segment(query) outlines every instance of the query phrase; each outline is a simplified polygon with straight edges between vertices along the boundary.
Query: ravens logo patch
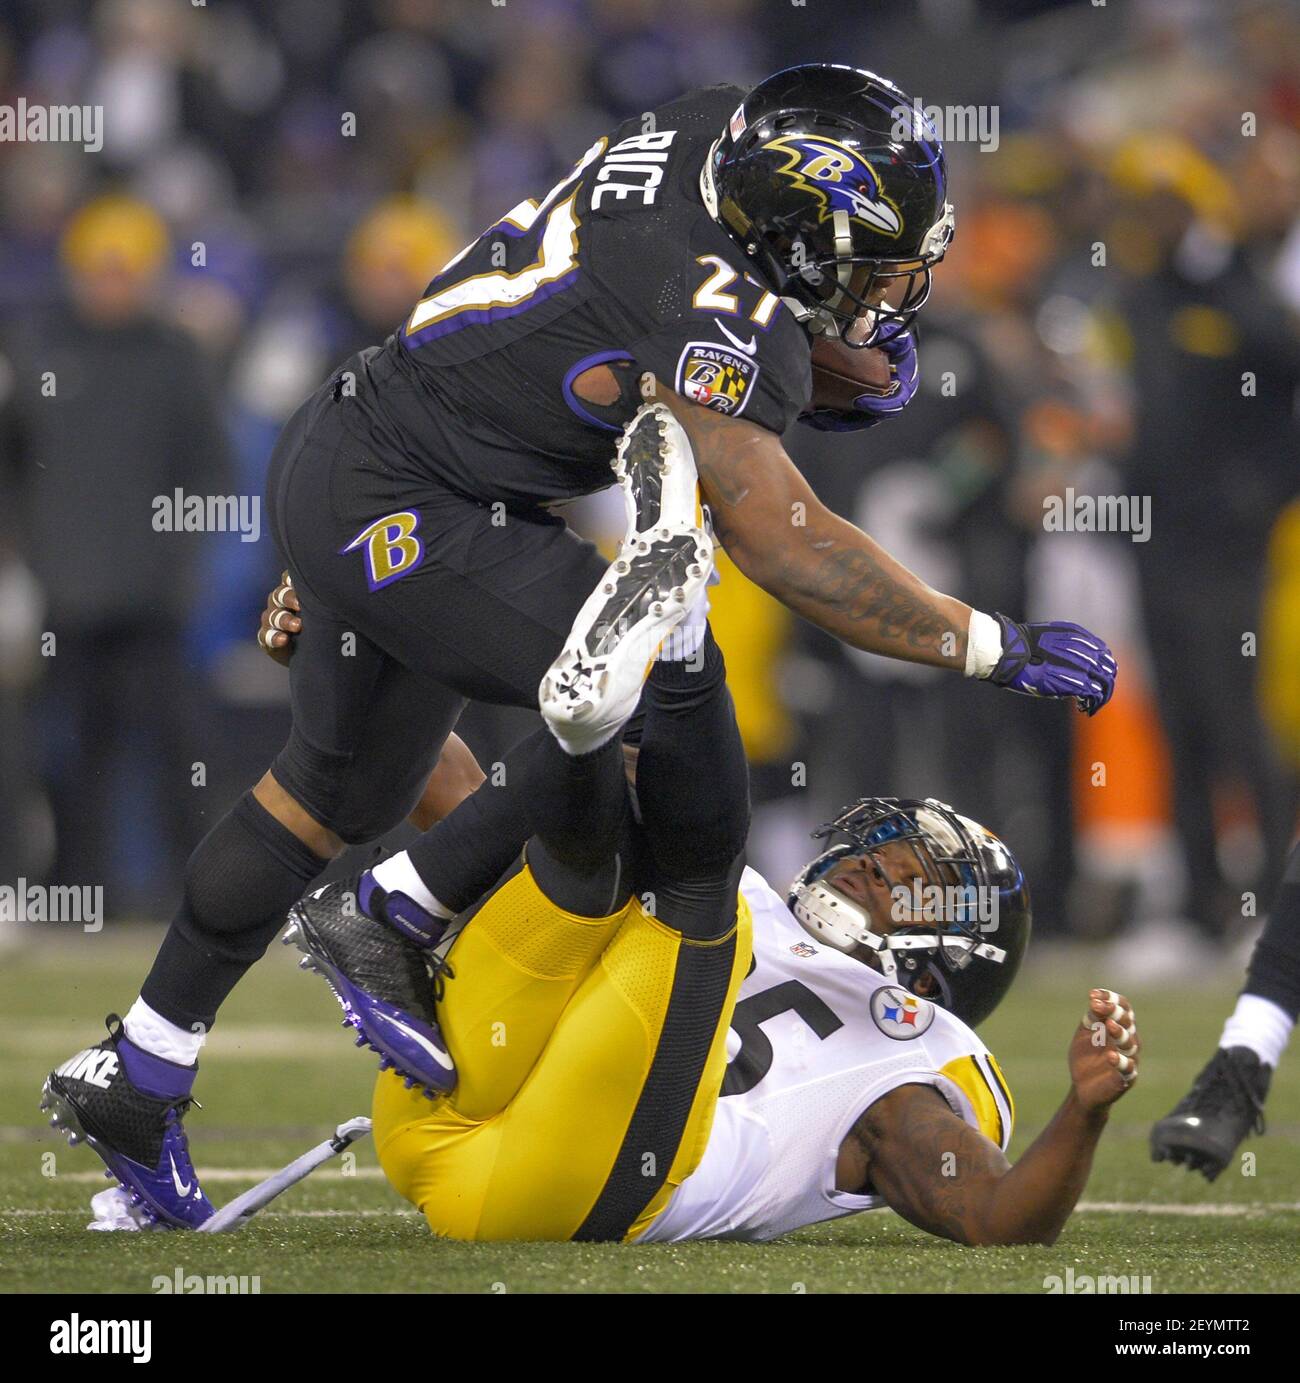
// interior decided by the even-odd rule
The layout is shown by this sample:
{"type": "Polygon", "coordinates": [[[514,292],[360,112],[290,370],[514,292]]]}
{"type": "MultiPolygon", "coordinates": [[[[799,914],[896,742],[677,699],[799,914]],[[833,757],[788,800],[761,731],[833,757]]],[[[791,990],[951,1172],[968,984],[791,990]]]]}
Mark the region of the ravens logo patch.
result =
{"type": "Polygon", "coordinates": [[[685,347],[678,362],[676,390],[685,397],[721,413],[737,416],[744,411],[758,375],[758,365],[742,353],[728,347],[707,342],[690,342],[685,347]]]}

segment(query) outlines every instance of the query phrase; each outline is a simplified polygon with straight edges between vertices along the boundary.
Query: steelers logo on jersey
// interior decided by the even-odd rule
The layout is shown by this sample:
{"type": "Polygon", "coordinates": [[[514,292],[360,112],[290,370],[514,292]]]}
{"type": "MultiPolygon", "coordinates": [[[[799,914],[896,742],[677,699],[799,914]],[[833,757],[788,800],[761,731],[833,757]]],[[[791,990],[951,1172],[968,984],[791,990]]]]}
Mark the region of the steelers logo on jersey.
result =
{"type": "Polygon", "coordinates": [[[870,1002],[871,1017],[879,1030],[888,1037],[902,1041],[911,1040],[923,1034],[934,1023],[935,1007],[926,1000],[919,999],[897,986],[886,986],[875,991],[870,1002]]]}
{"type": "Polygon", "coordinates": [[[721,413],[737,416],[744,411],[757,378],[759,367],[753,360],[736,350],[709,342],[689,342],[683,350],[678,362],[676,390],[685,397],[721,413]]]}

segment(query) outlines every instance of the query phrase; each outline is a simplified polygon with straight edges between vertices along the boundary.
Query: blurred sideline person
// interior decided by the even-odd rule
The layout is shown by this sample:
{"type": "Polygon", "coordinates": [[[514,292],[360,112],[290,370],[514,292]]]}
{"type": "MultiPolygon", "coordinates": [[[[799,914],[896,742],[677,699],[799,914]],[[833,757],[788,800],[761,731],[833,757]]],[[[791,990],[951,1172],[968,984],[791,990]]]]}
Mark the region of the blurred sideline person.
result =
{"type": "Polygon", "coordinates": [[[386,199],[366,214],[349,239],[343,262],[344,296],[350,312],[349,332],[355,349],[361,349],[378,335],[389,333],[393,322],[402,320],[427,281],[428,266],[444,262],[458,249],[455,231],[433,204],[408,195],[386,199]]]}
{"type": "Polygon", "coordinates": [[[1153,151],[1148,140],[1131,140],[1114,157],[1118,188],[1143,197],[1139,208],[1149,237],[1150,271],[1129,279],[1120,304],[1132,341],[1151,341],[1155,348],[1134,350],[1130,366],[1134,396],[1134,431],[1124,464],[1126,491],[1151,497],[1150,540],[1138,567],[1145,628],[1155,669],[1157,704],[1173,754],[1173,818],[1187,875],[1187,909],[1208,940],[1221,941],[1231,920],[1239,917],[1242,887],[1271,893],[1281,876],[1295,818],[1296,798],[1268,740],[1256,693],[1259,659],[1243,649],[1243,634],[1259,629],[1268,535],[1278,513],[1300,488],[1295,459],[1294,401],[1300,388],[1300,348],[1271,287],[1259,280],[1240,243],[1252,210],[1228,177],[1183,140],[1167,137],[1153,151]],[[1236,790],[1249,806],[1262,844],[1263,865],[1242,881],[1225,876],[1215,814],[1226,789],[1236,790]]]}
{"type": "MultiPolygon", "coordinates": [[[[820,504],[784,450],[779,436],[801,414],[818,428],[864,429],[905,407],[919,374],[911,328],[953,231],[942,146],[919,114],[901,141],[894,126],[913,107],[902,91],[870,73],[831,64],[787,68],[748,92],[725,86],[689,94],[598,139],[547,195],[521,203],[442,268],[397,334],[345,362],[287,424],[270,463],[269,518],[307,619],[289,668],[294,726],[270,769],[207,836],[190,859],[183,900],[113,1052],[122,1064],[117,1121],[102,1110],[97,1151],[170,1222],[193,1226],[211,1214],[206,1200],[180,1195],[163,1159],[189,1158],[178,1112],[189,1106],[199,1050],[224,998],[263,952],[291,904],[346,844],[376,839],[410,813],[467,698],[528,708],[579,612],[605,574],[605,563],[546,506],[611,484],[610,448],[622,432],[618,477],[652,511],[665,468],[694,466],[720,542],[739,568],[793,611],[854,646],[972,676],[1026,695],[1069,698],[1092,714],[1112,695],[1116,663],[1102,640],[1071,622],[1023,624],[932,591],[866,535],[820,504]],[[830,408],[812,394],[812,341],[825,336],[836,350],[883,350],[891,380],[887,398],[855,393],[830,408]],[[627,433],[648,384],[662,401],[656,435],[627,433]]],[[[433,847],[420,840],[381,867],[378,886],[429,904],[421,876],[433,847]]],[[[627,610],[652,602],[676,568],[657,569],[640,549],[626,553],[627,610]]]]}
{"type": "Polygon", "coordinates": [[[1260,637],[1260,685],[1261,699],[1268,726],[1294,784],[1300,787],[1300,497],[1289,503],[1278,516],[1270,539],[1260,637]]]}
{"type": "Polygon", "coordinates": [[[135,834],[157,835],[166,853],[151,869],[163,889],[175,888],[196,825],[190,777],[195,712],[182,639],[203,548],[192,534],[155,531],[158,497],[223,494],[230,478],[226,440],[202,361],[187,335],[154,315],[170,252],[167,228],[152,207],[111,195],[86,205],[69,223],[59,247],[67,284],[64,299],[14,343],[20,386],[15,400],[22,548],[47,603],[43,628],[55,637],[51,655],[44,658],[43,734],[56,831],[55,878],[67,884],[105,881],[108,908],[116,914],[147,900],[129,898],[120,862],[135,834]],[[142,832],[142,815],[151,806],[153,832],[142,832]],[[128,753],[134,776],[122,771],[128,753]]]}
{"type": "MultiPolygon", "coordinates": [[[[23,557],[19,460],[22,432],[15,396],[17,373],[5,341],[0,342],[0,789],[5,794],[6,810],[0,814],[0,878],[8,879],[37,873],[31,862],[50,852],[40,847],[42,802],[37,784],[35,756],[25,729],[25,699],[39,675],[39,635],[43,604],[40,590],[23,557]]],[[[19,938],[20,924],[6,910],[0,911],[0,949],[19,938]]]]}

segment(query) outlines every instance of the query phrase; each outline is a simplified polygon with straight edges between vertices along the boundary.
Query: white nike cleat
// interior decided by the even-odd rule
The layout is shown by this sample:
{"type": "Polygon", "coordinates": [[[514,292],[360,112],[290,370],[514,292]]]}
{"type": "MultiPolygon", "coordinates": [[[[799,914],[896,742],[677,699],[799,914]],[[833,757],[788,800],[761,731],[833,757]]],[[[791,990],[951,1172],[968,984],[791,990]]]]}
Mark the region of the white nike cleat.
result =
{"type": "Polygon", "coordinates": [[[703,528],[705,522],[698,491],[698,480],[692,448],[684,428],[664,404],[645,404],[639,409],[621,437],[612,465],[623,493],[627,527],[622,546],[627,550],[665,526],[676,531],[688,526],[703,528]]]}
{"type": "Polygon", "coordinates": [[[579,612],[563,649],[539,686],[539,706],[551,730],[570,752],[585,753],[608,740],[635,712],[643,684],[660,647],[704,589],[713,570],[712,542],[705,531],[693,456],[686,433],[664,404],[650,404],[640,408],[621,439],[613,466],[624,494],[628,528],[615,560],[579,612]]]}

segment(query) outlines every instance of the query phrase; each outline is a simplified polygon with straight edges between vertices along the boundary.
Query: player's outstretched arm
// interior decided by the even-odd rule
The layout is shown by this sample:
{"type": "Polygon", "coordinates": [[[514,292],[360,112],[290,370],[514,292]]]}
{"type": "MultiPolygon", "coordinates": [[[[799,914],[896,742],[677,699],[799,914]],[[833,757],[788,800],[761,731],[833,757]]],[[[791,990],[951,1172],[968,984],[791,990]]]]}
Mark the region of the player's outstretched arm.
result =
{"type": "Polygon", "coordinates": [[[674,411],[691,440],[704,498],[710,508],[717,537],[740,570],[800,615],[856,647],[910,661],[963,669],[971,608],[930,588],[860,530],[823,506],[788,456],[777,434],[742,419],[731,418],[690,402],[661,384],[657,397],[674,411]]]}
{"type": "Polygon", "coordinates": [[[908,661],[953,668],[1029,695],[1075,697],[1090,714],[1108,701],[1115,678],[1115,662],[1104,642],[1075,624],[1059,623],[1026,625],[972,611],[967,604],[930,588],[861,530],[822,505],[786,452],[778,435],[747,420],[725,415],[686,399],[658,381],[655,395],[670,407],[687,432],[719,540],[741,571],[791,609],[854,647],[908,661]],[[970,631],[976,631],[976,647],[970,648],[970,631]]]}
{"type": "Polygon", "coordinates": [[[1093,990],[1087,1018],[1077,1027],[1069,1050],[1072,1087],[1050,1123],[1013,1167],[996,1145],[958,1117],[932,1086],[902,1086],[874,1104],[853,1130],[864,1154],[866,1179],[894,1210],[920,1228],[963,1244],[994,1245],[1055,1242],[1084,1189],[1110,1107],[1136,1080],[1139,1041],[1129,1001],[1111,991],[1093,990]]]}

